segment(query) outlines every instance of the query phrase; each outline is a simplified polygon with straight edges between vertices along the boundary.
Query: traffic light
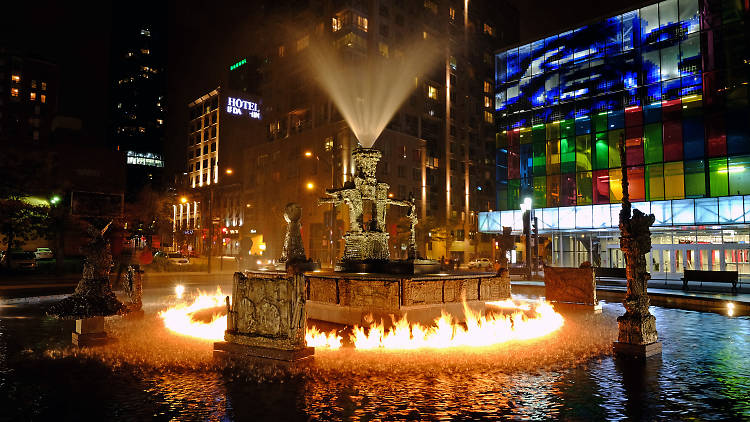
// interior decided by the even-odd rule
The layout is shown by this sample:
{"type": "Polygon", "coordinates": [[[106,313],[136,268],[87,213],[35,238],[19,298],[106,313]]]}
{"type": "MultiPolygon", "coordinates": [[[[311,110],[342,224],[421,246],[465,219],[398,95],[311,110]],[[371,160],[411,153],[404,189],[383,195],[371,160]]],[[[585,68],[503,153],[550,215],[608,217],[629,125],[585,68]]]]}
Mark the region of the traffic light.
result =
{"type": "Polygon", "coordinates": [[[530,231],[530,211],[526,210],[528,211],[524,211],[523,216],[523,234],[525,235],[529,235],[530,231]]]}

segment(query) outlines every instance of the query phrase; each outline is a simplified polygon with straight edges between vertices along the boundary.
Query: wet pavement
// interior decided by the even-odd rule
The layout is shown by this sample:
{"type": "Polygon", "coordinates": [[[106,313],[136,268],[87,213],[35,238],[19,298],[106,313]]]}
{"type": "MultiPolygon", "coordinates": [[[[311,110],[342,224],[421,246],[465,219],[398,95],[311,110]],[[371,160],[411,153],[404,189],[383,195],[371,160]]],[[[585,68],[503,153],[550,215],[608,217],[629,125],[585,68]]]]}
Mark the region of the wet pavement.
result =
{"type": "MultiPolygon", "coordinates": [[[[643,363],[615,360],[610,353],[611,342],[616,336],[616,316],[624,312],[620,304],[605,304],[602,314],[579,313],[565,314],[566,324],[560,331],[543,339],[469,350],[423,350],[408,352],[369,352],[347,349],[339,351],[318,350],[313,364],[286,372],[259,367],[227,368],[211,359],[211,342],[177,336],[164,329],[156,313],[175,302],[174,283],[184,284],[188,290],[215,290],[217,282],[210,277],[184,276],[180,279],[148,280],[144,299],[146,315],[142,320],[108,318],[107,329],[118,341],[101,348],[78,350],[69,346],[73,322],[42,317],[45,304],[0,306],[0,420],[376,420],[495,420],[503,418],[587,420],[731,420],[750,419],[750,361],[746,355],[750,345],[750,318],[656,307],[652,307],[664,353],[643,363]]],[[[230,292],[230,275],[217,277],[224,292],[230,292]]]]}

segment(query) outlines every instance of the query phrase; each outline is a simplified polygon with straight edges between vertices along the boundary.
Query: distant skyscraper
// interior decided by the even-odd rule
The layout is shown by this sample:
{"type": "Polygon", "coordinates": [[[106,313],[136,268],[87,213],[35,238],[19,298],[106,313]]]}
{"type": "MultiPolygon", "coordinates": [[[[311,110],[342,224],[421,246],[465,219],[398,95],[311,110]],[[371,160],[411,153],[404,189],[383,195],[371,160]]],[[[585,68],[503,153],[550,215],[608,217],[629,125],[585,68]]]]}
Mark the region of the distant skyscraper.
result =
{"type": "Polygon", "coordinates": [[[163,26],[167,16],[161,9],[150,7],[133,7],[133,14],[119,12],[114,21],[112,50],[111,125],[110,142],[114,148],[126,152],[128,168],[128,193],[131,197],[146,185],[160,186],[164,162],[164,128],[166,81],[164,73],[166,58],[166,50],[163,26]]]}

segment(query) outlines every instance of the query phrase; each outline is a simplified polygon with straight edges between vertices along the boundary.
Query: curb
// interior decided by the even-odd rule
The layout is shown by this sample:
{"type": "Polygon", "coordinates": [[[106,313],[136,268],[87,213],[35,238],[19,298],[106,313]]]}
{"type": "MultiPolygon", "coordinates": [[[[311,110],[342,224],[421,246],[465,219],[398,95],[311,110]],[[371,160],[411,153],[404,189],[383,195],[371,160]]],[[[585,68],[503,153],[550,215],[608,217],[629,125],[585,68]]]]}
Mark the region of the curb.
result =
{"type": "Polygon", "coordinates": [[[66,298],[71,294],[59,294],[57,295],[39,296],[4,299],[0,299],[0,305],[27,304],[32,304],[55,300],[60,300],[66,298]]]}

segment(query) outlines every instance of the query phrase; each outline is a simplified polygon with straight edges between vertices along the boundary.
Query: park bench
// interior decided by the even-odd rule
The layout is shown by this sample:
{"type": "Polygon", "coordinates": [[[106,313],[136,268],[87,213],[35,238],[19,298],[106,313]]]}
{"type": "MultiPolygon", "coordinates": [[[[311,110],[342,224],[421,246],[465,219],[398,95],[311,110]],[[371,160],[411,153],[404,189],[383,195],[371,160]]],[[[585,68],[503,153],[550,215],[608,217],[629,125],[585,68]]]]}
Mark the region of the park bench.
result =
{"type": "Polygon", "coordinates": [[[682,279],[683,285],[683,290],[688,290],[688,281],[698,281],[702,284],[703,282],[724,283],[732,283],[732,292],[737,294],[738,272],[736,271],[717,271],[695,270],[689,270],[685,269],[682,279]]]}
{"type": "Polygon", "coordinates": [[[595,273],[595,276],[597,279],[602,278],[626,278],[626,268],[614,268],[602,267],[598,267],[594,269],[595,273]]]}

